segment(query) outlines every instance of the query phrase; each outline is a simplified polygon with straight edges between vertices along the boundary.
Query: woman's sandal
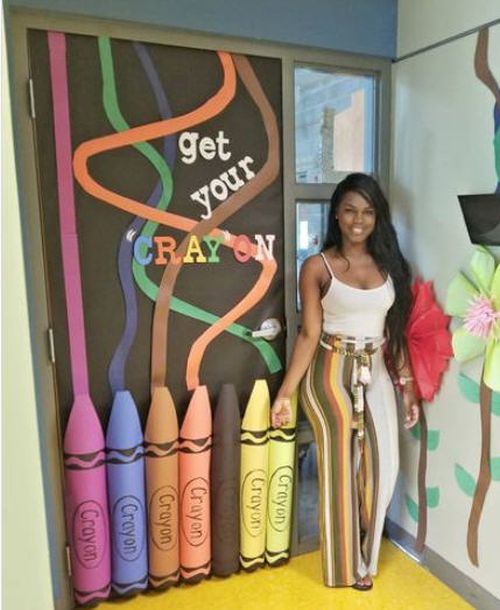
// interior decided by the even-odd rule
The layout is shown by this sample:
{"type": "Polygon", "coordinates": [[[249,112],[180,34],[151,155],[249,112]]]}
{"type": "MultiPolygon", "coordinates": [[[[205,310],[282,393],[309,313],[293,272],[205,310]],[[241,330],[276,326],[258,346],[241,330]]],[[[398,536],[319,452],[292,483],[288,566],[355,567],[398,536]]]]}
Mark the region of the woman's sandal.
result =
{"type": "Polygon", "coordinates": [[[373,582],[371,579],[370,582],[364,583],[366,582],[357,582],[352,585],[352,589],[353,588],[360,591],[367,591],[372,589],[373,587],[373,582]]]}

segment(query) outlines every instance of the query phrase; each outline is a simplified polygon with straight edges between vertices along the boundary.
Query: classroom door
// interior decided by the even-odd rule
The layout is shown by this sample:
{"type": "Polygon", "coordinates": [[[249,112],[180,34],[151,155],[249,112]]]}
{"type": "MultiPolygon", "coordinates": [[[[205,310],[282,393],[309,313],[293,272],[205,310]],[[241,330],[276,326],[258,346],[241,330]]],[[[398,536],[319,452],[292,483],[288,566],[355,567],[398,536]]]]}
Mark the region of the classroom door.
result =
{"type": "Polygon", "coordinates": [[[72,397],[66,303],[63,278],[54,125],[53,87],[64,83],[68,103],[77,239],[80,262],[86,350],[91,396],[105,426],[111,405],[113,388],[121,385],[131,391],[144,421],[148,412],[151,383],[166,383],[182,416],[193,388],[205,383],[214,401],[223,383],[234,383],[243,405],[256,378],[267,378],[272,394],[280,383],[285,359],[284,310],[283,243],[283,202],[281,156],[281,60],[213,51],[81,35],[57,35],[66,59],[55,69],[50,60],[48,31],[29,31],[29,51],[35,114],[34,120],[47,285],[55,351],[55,374],[62,430],[66,424],[72,397]],[[263,326],[269,329],[267,338],[251,335],[263,326]]]}

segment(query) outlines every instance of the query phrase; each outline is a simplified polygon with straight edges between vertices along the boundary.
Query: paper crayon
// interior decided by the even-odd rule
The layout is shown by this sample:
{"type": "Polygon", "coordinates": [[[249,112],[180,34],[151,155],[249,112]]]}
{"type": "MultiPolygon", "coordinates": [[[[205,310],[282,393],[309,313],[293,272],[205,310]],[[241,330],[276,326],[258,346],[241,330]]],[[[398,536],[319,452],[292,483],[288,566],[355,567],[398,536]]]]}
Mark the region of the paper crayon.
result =
{"type": "Polygon", "coordinates": [[[269,437],[268,505],[267,510],[266,542],[266,562],[272,566],[277,566],[287,562],[290,557],[290,541],[294,483],[297,404],[297,394],[293,393],[291,400],[292,414],[291,420],[288,424],[276,429],[270,428],[269,437]]]}
{"type": "Polygon", "coordinates": [[[108,500],[110,513],[112,587],[118,595],[127,595],[146,589],[148,580],[144,461],[143,434],[135,403],[129,391],[119,391],[115,393],[106,435],[108,500]]]}
{"type": "Polygon", "coordinates": [[[171,395],[167,387],[159,387],[154,390],[145,430],[146,482],[148,509],[149,578],[150,586],[157,589],[167,588],[179,581],[179,516],[178,487],[179,483],[178,466],[178,423],[176,411],[171,395]]]}
{"type": "Polygon", "coordinates": [[[189,404],[180,433],[179,446],[179,486],[181,502],[180,513],[180,555],[181,575],[184,580],[190,582],[198,582],[210,573],[211,563],[210,512],[210,459],[212,424],[209,398],[206,386],[198,386],[195,390],[189,404]]]}
{"type": "Polygon", "coordinates": [[[239,570],[239,494],[240,460],[240,427],[241,423],[238,399],[234,385],[226,384],[222,386],[213,421],[213,441],[211,459],[211,529],[212,573],[218,576],[227,576],[239,570]]]}
{"type": "Polygon", "coordinates": [[[250,571],[264,564],[265,550],[267,495],[268,469],[268,434],[270,415],[270,398],[266,380],[256,380],[246,408],[242,423],[241,435],[240,514],[240,562],[243,569],[250,571]]]}
{"type": "Polygon", "coordinates": [[[101,425],[88,395],[75,396],[64,437],[65,495],[66,524],[69,542],[72,577],[75,598],[78,604],[87,604],[108,598],[110,591],[110,555],[108,509],[105,466],[104,437],[101,425]]]}
{"type": "Polygon", "coordinates": [[[73,182],[71,130],[66,55],[66,39],[64,34],[59,32],[47,32],[52,101],[57,181],[57,192],[62,261],[69,343],[73,402],[64,437],[65,514],[72,572],[72,581],[75,600],[79,604],[91,604],[105,599],[109,596],[111,579],[109,521],[106,488],[106,475],[103,431],[89,393],[89,386],[77,227],[73,182]]]}

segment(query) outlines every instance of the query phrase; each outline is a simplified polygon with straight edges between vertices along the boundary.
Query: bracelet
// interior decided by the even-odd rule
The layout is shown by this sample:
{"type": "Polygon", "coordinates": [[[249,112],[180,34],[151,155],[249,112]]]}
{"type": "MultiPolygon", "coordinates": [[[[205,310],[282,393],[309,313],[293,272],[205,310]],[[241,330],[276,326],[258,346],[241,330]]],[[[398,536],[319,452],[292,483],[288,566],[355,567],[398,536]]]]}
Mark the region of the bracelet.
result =
{"type": "Polygon", "coordinates": [[[410,376],[400,376],[398,379],[398,381],[399,385],[404,387],[405,386],[408,384],[413,382],[414,380],[414,378],[410,376]]]}

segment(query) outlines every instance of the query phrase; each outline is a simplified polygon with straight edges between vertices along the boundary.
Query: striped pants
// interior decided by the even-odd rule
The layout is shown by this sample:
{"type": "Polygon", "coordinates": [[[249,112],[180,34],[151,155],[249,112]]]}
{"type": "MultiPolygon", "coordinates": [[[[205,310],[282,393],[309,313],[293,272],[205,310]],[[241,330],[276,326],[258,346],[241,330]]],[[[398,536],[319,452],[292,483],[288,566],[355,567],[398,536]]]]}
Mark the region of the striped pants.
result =
{"type": "Polygon", "coordinates": [[[351,355],[338,353],[320,344],[301,385],[301,405],[311,424],[317,446],[319,489],[319,509],[322,565],[324,581],[327,586],[350,586],[363,576],[376,574],[384,520],[396,481],[399,464],[397,411],[394,390],[379,348],[371,357],[371,380],[364,390],[364,439],[360,441],[354,428],[356,416],[351,388],[354,359],[351,355]]]}

